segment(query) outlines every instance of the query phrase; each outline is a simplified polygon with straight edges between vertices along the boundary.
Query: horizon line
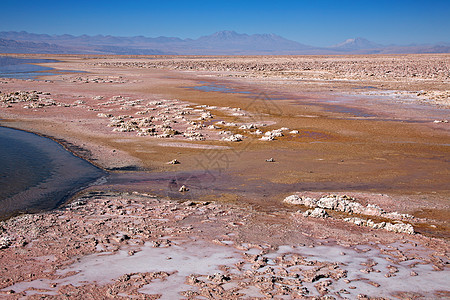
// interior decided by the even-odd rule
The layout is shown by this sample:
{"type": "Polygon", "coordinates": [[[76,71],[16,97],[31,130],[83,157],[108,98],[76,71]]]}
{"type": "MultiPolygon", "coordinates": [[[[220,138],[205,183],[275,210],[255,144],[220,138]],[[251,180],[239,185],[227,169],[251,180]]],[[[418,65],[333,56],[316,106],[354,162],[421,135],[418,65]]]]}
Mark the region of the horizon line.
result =
{"type": "Polygon", "coordinates": [[[343,43],[349,40],[363,39],[377,44],[384,47],[393,46],[411,46],[415,45],[420,46],[431,45],[438,46],[442,44],[450,44],[450,41],[440,41],[424,43],[416,42],[411,42],[407,44],[384,44],[361,36],[351,37],[341,41],[342,42],[326,46],[317,46],[306,44],[300,41],[287,38],[279,34],[275,33],[241,33],[234,30],[222,30],[216,31],[207,35],[201,35],[196,38],[189,37],[185,38],[180,37],[176,36],[167,36],[161,35],[157,36],[135,35],[120,35],[104,34],[100,33],[93,35],[85,34],[87,33],[76,35],[77,34],[65,33],[60,34],[54,33],[43,33],[31,32],[24,30],[2,30],[0,33],[23,33],[40,35],[57,36],[62,36],[67,35],[75,37],[81,37],[85,36],[92,37],[100,36],[105,37],[132,38],[140,37],[147,38],[173,38],[183,40],[195,40],[204,37],[211,36],[217,33],[225,32],[229,32],[234,33],[241,35],[246,35],[250,36],[257,35],[274,35],[290,41],[296,42],[302,44],[306,46],[312,46],[318,48],[327,48],[335,46],[343,43]]]}

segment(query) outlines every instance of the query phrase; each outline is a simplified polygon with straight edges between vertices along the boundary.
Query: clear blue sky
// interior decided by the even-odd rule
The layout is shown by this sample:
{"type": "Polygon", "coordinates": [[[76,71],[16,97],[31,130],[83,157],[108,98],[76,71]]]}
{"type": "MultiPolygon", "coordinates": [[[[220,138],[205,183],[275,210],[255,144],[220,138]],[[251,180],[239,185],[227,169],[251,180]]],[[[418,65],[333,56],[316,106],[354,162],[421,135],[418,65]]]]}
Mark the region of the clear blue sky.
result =
{"type": "Polygon", "coordinates": [[[450,42],[450,0],[371,0],[349,1],[344,0],[252,1],[174,1],[170,0],[148,1],[134,0],[122,1],[86,1],[82,0],[74,1],[36,1],[0,0],[0,31],[26,31],[34,33],[88,35],[100,34],[122,36],[172,36],[184,38],[195,38],[223,30],[232,30],[242,33],[274,33],[299,42],[315,46],[325,46],[338,43],[348,38],[363,37],[375,42],[385,44],[396,44],[450,42]]]}

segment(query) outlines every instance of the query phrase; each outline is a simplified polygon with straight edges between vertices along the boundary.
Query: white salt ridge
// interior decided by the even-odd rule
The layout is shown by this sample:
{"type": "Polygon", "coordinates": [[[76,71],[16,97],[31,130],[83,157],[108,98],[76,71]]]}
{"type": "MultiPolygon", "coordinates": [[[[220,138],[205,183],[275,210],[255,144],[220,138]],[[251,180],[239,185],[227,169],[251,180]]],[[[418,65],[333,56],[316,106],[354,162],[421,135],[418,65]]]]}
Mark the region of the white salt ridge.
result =
{"type": "MultiPolygon", "coordinates": [[[[318,199],[307,197],[301,197],[295,194],[285,198],[283,202],[315,208],[335,210],[351,214],[360,214],[370,216],[381,216],[385,218],[396,220],[409,220],[413,219],[413,216],[406,214],[401,214],[397,212],[387,212],[378,206],[377,205],[369,204],[365,206],[357,202],[353,201],[355,199],[345,195],[343,196],[329,195],[318,199]]],[[[345,218],[344,221],[353,223],[359,226],[366,226],[378,229],[382,229],[393,232],[414,234],[414,229],[412,225],[397,221],[394,224],[385,222],[377,223],[371,220],[367,220],[359,218],[345,218]]],[[[309,216],[312,211],[308,211],[303,215],[309,216]]],[[[314,216],[320,217],[319,211],[315,211],[316,215],[314,216]]],[[[323,218],[325,216],[322,212],[323,218]]]]}

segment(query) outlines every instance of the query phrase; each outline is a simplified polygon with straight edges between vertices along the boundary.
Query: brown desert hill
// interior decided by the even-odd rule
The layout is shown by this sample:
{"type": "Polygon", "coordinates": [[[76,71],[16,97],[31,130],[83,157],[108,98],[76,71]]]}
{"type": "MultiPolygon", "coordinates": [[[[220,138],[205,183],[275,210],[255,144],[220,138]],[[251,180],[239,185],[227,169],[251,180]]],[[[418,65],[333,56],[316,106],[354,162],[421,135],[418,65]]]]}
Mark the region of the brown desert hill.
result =
{"type": "Polygon", "coordinates": [[[44,54],[51,53],[55,53],[66,54],[71,53],[70,49],[55,44],[51,44],[43,42],[21,41],[0,38],[0,53],[46,53],[44,54]]]}
{"type": "Polygon", "coordinates": [[[64,44],[66,43],[57,44],[45,42],[21,41],[0,38],[0,53],[10,53],[31,54],[35,53],[42,54],[100,54],[129,55],[174,55],[175,53],[145,48],[141,49],[134,49],[127,47],[123,47],[112,45],[92,45],[88,44],[84,45],[83,44],[77,45],[75,43],[71,44],[64,44]]]}

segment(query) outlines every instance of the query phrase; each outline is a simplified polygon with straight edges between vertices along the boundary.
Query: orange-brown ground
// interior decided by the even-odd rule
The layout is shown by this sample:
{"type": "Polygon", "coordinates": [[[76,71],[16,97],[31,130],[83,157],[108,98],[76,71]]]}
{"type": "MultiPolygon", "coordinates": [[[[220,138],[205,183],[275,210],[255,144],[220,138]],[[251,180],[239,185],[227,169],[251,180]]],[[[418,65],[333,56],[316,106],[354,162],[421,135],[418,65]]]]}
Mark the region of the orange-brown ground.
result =
{"type": "MultiPolygon", "coordinates": [[[[334,242],[345,246],[381,244],[403,251],[394,241],[400,239],[427,254],[424,264],[434,264],[440,278],[448,272],[449,152],[448,102],[450,57],[446,55],[411,56],[293,57],[173,58],[76,57],[72,56],[57,57],[63,61],[49,65],[59,69],[81,70],[89,73],[70,73],[47,77],[45,82],[2,79],[0,96],[17,91],[42,91],[38,101],[3,103],[0,109],[1,125],[33,131],[56,139],[81,156],[106,169],[139,168],[140,172],[114,171],[106,183],[89,190],[115,191],[119,194],[86,197],[88,204],[77,210],[69,209],[27,217],[28,222],[12,219],[4,222],[2,236],[12,239],[2,251],[2,286],[5,296],[14,284],[45,278],[55,281],[68,277],[57,273],[71,264],[74,257],[82,259],[86,254],[129,248],[131,242],[111,241],[110,236],[124,232],[132,239],[137,234],[140,240],[135,246],[166,236],[172,238],[182,235],[180,244],[189,246],[188,237],[210,242],[226,234],[238,251],[244,243],[269,244],[266,255],[281,246],[326,243],[332,252],[334,242]],[[387,211],[411,214],[417,219],[411,223],[418,234],[412,236],[359,227],[341,221],[345,217],[335,213],[328,219],[307,218],[295,212],[300,208],[283,204],[282,200],[290,194],[308,191],[312,196],[333,192],[352,194],[363,204],[375,204],[387,211]],[[170,200],[159,200],[156,208],[147,208],[141,194],[124,196],[126,192],[137,192],[186,201],[212,203],[212,211],[200,209],[198,204],[187,206],[189,213],[179,220],[176,211],[186,212],[184,207],[170,200]],[[127,216],[138,217],[141,229],[153,226],[156,235],[132,233],[127,216]],[[260,141],[265,132],[282,129],[283,135],[271,141],[260,141]],[[242,141],[233,142],[221,140],[237,134],[244,136],[242,141]],[[238,127],[255,123],[263,135],[255,134],[256,128],[243,129],[238,127]],[[207,86],[232,89],[219,91],[202,91],[207,86]],[[197,212],[205,223],[186,217],[197,212]],[[168,219],[163,225],[150,221],[155,217],[168,219]],[[190,189],[182,194],[177,190],[184,184],[190,189]],[[141,134],[150,127],[155,129],[153,134],[141,134]],[[56,241],[50,246],[44,246],[50,238],[56,241]],[[36,257],[52,257],[41,263],[36,257]],[[166,164],[176,158],[181,164],[166,164]],[[29,269],[21,267],[33,259],[29,269]],[[133,210],[136,200],[142,208],[133,210]],[[107,246],[97,248],[100,239],[107,246]],[[69,227],[61,220],[71,220],[69,227]],[[184,231],[183,226],[197,229],[184,231]],[[55,103],[45,106],[51,98],[55,103]],[[125,132],[112,130],[123,127],[125,132]],[[63,248],[65,255],[57,255],[63,248]]],[[[377,291],[357,284],[349,295],[341,290],[342,277],[330,274],[312,281],[319,284],[309,291],[292,289],[302,282],[287,282],[291,276],[271,283],[251,281],[264,270],[254,266],[255,274],[226,271],[232,282],[249,281],[247,285],[235,286],[219,278],[214,286],[186,279],[196,290],[183,296],[194,298],[200,295],[210,298],[266,297],[284,294],[293,297],[323,296],[356,297],[359,293],[377,297],[377,291]]],[[[135,284],[116,286],[123,279],[116,277],[116,283],[45,286],[37,292],[35,286],[17,290],[17,297],[48,292],[75,297],[86,292],[96,295],[145,295],[132,288],[135,284]]],[[[415,290],[402,288],[395,279],[377,284],[382,288],[390,287],[384,296],[406,298],[414,296],[446,295],[448,289],[415,290]]],[[[145,274],[137,270],[143,284],[172,274],[145,274]]],[[[308,286],[308,268],[300,267],[304,287],[308,286]]],[[[433,279],[425,271],[421,275],[424,281],[433,279]]],[[[348,269],[350,279],[359,270],[348,269]]],[[[132,267],[122,274],[134,272],[132,267]]]]}

